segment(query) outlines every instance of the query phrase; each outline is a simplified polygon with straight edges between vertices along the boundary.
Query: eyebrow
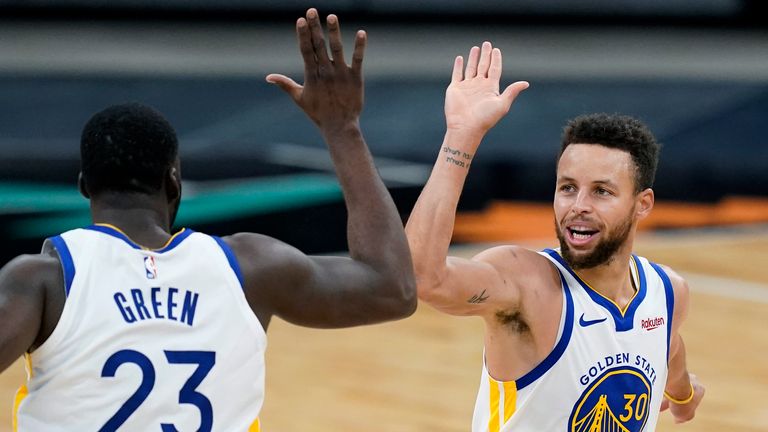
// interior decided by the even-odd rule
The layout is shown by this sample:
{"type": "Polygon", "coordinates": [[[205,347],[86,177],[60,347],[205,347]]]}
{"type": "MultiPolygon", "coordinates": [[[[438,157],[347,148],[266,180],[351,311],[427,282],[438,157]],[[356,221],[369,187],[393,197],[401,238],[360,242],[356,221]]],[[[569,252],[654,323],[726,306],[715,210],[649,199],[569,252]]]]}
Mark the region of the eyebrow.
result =
{"type": "MultiPolygon", "coordinates": [[[[612,182],[611,180],[605,179],[599,179],[601,180],[596,180],[591,182],[591,184],[596,184],[607,185],[613,187],[617,187],[616,183],[612,182]]],[[[578,182],[574,178],[566,176],[562,176],[557,179],[557,183],[564,182],[578,182]]]]}

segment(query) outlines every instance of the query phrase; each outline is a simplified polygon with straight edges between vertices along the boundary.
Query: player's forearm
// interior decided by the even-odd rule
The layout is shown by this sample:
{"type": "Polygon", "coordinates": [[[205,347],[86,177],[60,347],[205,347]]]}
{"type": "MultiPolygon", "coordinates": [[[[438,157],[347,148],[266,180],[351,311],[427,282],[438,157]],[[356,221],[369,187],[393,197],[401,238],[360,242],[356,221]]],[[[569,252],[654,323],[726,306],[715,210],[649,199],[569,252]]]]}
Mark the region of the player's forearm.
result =
{"type": "Polygon", "coordinates": [[[446,260],[455,222],[456,210],[464,183],[474,155],[468,151],[472,148],[476,148],[483,135],[448,130],[429,179],[418,199],[406,225],[406,232],[411,249],[419,292],[421,296],[439,284],[445,276],[446,260]]]}
{"type": "Polygon", "coordinates": [[[378,173],[358,125],[354,123],[341,128],[323,131],[343,191],[348,212],[347,231],[349,251],[352,258],[370,265],[378,273],[391,281],[385,285],[398,292],[392,294],[400,296],[407,302],[415,304],[414,284],[412,274],[412,263],[399,212],[378,173]]]}
{"type": "Polygon", "coordinates": [[[665,391],[676,400],[684,400],[691,395],[691,384],[686,362],[686,350],[682,338],[678,333],[676,343],[674,343],[674,350],[670,353],[670,357],[668,363],[668,376],[665,391]]]}

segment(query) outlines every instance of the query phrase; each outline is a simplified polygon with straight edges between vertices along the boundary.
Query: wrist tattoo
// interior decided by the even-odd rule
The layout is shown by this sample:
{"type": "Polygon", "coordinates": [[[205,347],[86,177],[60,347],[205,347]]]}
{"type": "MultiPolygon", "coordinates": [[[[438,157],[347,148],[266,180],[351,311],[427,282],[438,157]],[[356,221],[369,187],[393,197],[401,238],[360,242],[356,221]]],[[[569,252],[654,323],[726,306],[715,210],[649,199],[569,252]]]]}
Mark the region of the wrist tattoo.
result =
{"type": "Polygon", "coordinates": [[[481,293],[473,295],[470,299],[467,300],[468,303],[473,304],[480,304],[485,302],[489,297],[489,296],[485,294],[486,290],[484,289],[481,293]]]}
{"type": "Polygon", "coordinates": [[[466,169],[469,169],[474,154],[467,153],[457,149],[453,149],[447,146],[443,146],[441,150],[442,152],[447,154],[445,161],[447,162],[466,169]]]}

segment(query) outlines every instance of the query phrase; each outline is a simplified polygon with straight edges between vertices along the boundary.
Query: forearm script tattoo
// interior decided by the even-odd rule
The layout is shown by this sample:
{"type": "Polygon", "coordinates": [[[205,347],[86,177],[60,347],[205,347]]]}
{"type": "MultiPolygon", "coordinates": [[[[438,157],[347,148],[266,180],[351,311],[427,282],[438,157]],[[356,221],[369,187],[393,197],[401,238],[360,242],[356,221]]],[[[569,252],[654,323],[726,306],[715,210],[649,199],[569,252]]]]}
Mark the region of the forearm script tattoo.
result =
{"type": "Polygon", "coordinates": [[[462,168],[469,169],[473,155],[459,150],[453,149],[447,146],[443,146],[441,150],[442,152],[447,153],[446,162],[451,163],[462,168]]]}

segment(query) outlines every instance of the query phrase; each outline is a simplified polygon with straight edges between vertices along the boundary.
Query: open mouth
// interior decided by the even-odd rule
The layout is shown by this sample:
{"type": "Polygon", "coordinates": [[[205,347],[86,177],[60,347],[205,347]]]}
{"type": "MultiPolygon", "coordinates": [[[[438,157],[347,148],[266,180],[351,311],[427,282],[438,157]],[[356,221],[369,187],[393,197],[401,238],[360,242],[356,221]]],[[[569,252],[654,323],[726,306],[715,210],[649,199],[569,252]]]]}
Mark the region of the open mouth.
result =
{"type": "Polygon", "coordinates": [[[566,228],[569,235],[569,238],[573,244],[578,245],[583,245],[589,243],[600,231],[589,227],[575,225],[566,228]]]}

